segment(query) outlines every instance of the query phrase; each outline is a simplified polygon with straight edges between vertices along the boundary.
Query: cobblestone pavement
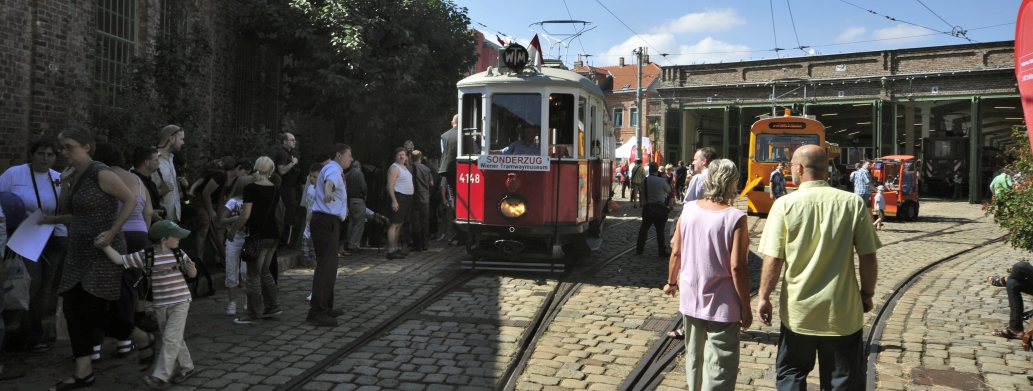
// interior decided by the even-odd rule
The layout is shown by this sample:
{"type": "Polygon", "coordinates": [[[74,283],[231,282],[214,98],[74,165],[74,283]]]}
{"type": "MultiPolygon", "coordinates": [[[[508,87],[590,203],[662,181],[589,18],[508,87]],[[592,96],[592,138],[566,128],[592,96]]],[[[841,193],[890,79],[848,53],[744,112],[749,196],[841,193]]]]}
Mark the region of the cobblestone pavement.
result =
{"type": "Polygon", "coordinates": [[[1008,298],[1004,288],[992,287],[985,282],[988,275],[1006,275],[1011,265],[1031,254],[1010,248],[1007,244],[997,243],[940,265],[924,275],[901,297],[888,320],[881,340],[877,366],[878,388],[889,390],[927,390],[939,387],[952,387],[962,389],[1033,390],[1027,375],[1033,375],[1033,352],[1024,352],[1019,341],[990,336],[992,330],[1006,327],[1008,322],[1008,298]]]}
{"type": "MultiPolygon", "coordinates": [[[[435,390],[492,388],[511,364],[530,321],[557,283],[555,274],[484,272],[390,329],[373,335],[373,341],[322,368],[316,365],[390,319],[452,277],[466,255],[463,249],[434,242],[429,253],[414,253],[402,260],[385,260],[382,252],[373,250],[340,259],[336,301],[345,314],[336,328],[317,328],[303,323],[309,306],[305,299],[311,286],[311,269],[292,269],[281,276],[279,289],[285,315],[256,326],[236,326],[224,313],[226,298],[221,290],[213,297],[194,300],[187,326],[187,343],[197,368],[195,376],[173,390],[274,389],[310,369],[320,369],[304,389],[328,390],[375,389],[435,390]]],[[[625,253],[589,277],[588,272],[635,243],[641,211],[620,199],[621,209],[609,218],[602,250],[580,258],[566,281],[588,280],[569,300],[535,346],[516,388],[523,390],[558,389],[615,389],[660,337],[657,326],[665,327],[677,313],[677,300],[663,295],[660,289],[666,277],[667,260],[656,257],[655,241],[648,241],[644,256],[625,253]]],[[[957,203],[923,202],[921,220],[911,223],[890,223],[880,235],[887,246],[880,251],[880,280],[877,295],[884,297],[908,274],[931,262],[1001,234],[982,217],[978,206],[957,203]]],[[[71,371],[70,349],[66,340],[45,354],[4,354],[3,362],[32,368],[28,377],[2,385],[13,390],[38,390],[68,376],[71,371]]],[[[744,388],[772,387],[776,329],[755,327],[744,335],[740,382],[744,388]]],[[[113,359],[108,355],[95,365],[98,390],[139,389],[143,387],[133,359],[113,359]]],[[[681,365],[665,379],[662,388],[685,389],[681,365]]],[[[765,220],[750,216],[754,249],[765,220]]],[[[751,253],[751,280],[756,289],[761,258],[751,253]]]]}

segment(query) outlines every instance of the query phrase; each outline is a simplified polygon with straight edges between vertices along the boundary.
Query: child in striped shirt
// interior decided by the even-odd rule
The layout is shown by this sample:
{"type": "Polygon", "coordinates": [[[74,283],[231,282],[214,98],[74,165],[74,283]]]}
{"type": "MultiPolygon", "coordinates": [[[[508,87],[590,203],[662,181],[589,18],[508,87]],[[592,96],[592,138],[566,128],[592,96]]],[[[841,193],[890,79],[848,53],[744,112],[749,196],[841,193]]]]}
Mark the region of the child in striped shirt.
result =
{"type": "Polygon", "coordinates": [[[143,269],[150,278],[150,289],[152,293],[154,311],[162,331],[162,346],[152,375],[143,377],[143,382],[152,388],[165,388],[169,382],[176,384],[183,382],[192,374],[194,366],[184,340],[184,329],[191,299],[191,295],[184,277],[196,277],[195,264],[179,248],[180,239],[187,237],[191,232],[181,228],[170,220],[161,220],[150,227],[149,236],[154,243],[153,247],[131,254],[121,255],[109,245],[103,249],[105,253],[112,262],[129,268],[134,267],[143,269]],[[177,364],[180,368],[172,374],[177,364]]]}

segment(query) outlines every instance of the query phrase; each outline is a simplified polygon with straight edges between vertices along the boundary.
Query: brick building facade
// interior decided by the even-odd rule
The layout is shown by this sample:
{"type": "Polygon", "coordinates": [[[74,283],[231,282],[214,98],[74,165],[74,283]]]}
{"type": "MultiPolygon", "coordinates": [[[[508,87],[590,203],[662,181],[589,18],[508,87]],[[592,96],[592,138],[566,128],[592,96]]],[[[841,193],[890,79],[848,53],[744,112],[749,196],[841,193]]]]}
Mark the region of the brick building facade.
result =
{"type": "MultiPolygon", "coordinates": [[[[175,2],[171,0],[107,0],[85,1],[57,0],[8,0],[0,8],[0,94],[0,170],[25,162],[25,147],[41,137],[53,137],[65,127],[89,124],[89,108],[102,90],[117,93],[124,66],[134,57],[153,50],[155,37],[171,28],[181,27],[186,23],[202,23],[212,47],[212,55],[201,66],[200,77],[190,82],[205,91],[198,118],[203,119],[198,129],[187,129],[196,146],[203,139],[216,145],[234,140],[242,129],[267,128],[271,133],[279,130],[284,121],[279,104],[281,57],[271,49],[258,45],[255,40],[238,33],[233,24],[239,14],[236,1],[216,2],[175,2]],[[168,17],[172,6],[184,7],[185,20],[172,20],[168,17]]],[[[330,126],[318,121],[298,120],[309,129],[330,126]]],[[[327,140],[306,140],[308,145],[319,145],[327,140]]],[[[139,129],[156,135],[159,129],[139,129]]]]}
{"type": "Polygon", "coordinates": [[[814,116],[826,126],[828,140],[843,147],[844,152],[837,164],[848,166],[861,159],[896,154],[910,154],[922,158],[922,140],[950,136],[967,138],[977,158],[966,169],[970,183],[981,184],[995,167],[980,167],[979,155],[1001,150],[1009,146],[1011,127],[1024,124],[1014,71],[1014,41],[997,42],[725,63],[663,67],[657,89],[664,114],[662,119],[667,162],[690,159],[694,150],[704,146],[716,147],[722,157],[728,157],[743,165],[749,155],[749,128],[756,118],[789,107],[814,116]]]}
{"type": "Polygon", "coordinates": [[[637,64],[625,64],[624,58],[620,58],[618,65],[601,67],[585,66],[576,67],[573,71],[584,75],[595,82],[604,92],[607,106],[609,112],[607,123],[613,127],[615,137],[618,143],[627,143],[635,136],[637,127],[638,121],[644,119],[643,128],[643,137],[649,137],[649,129],[652,124],[660,125],[661,113],[656,89],[659,84],[661,69],[657,64],[649,62],[642,66],[642,81],[643,89],[641,105],[635,105],[638,83],[637,64]],[[638,113],[638,107],[644,107],[642,115],[638,113]]]}

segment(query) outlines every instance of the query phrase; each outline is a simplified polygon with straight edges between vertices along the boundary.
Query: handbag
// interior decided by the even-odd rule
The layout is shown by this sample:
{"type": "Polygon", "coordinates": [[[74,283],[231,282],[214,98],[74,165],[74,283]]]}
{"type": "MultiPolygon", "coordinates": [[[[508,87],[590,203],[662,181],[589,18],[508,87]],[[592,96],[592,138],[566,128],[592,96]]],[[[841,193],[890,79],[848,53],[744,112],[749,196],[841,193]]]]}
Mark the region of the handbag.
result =
{"type": "Polygon", "coordinates": [[[23,257],[8,250],[5,259],[5,266],[7,270],[8,276],[2,287],[4,291],[3,295],[4,303],[3,309],[8,311],[15,310],[28,310],[30,301],[30,288],[31,278],[25,266],[23,257]]]}
{"type": "MultiPolygon", "coordinates": [[[[653,202],[648,202],[645,206],[646,211],[650,213],[655,216],[661,216],[666,219],[672,208],[667,207],[663,203],[658,201],[653,202]]],[[[643,193],[646,200],[649,200],[648,191],[649,187],[647,181],[648,177],[642,181],[643,193]]]]}

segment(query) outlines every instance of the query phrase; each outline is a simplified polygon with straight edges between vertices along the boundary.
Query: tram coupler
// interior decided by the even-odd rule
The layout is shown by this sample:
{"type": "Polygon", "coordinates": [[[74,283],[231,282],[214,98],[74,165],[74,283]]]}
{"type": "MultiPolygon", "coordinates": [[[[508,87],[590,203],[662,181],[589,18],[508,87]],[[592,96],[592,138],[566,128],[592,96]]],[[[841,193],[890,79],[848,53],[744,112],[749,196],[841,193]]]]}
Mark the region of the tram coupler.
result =
{"type": "Polygon", "coordinates": [[[495,246],[498,251],[504,254],[511,255],[515,255],[521,252],[525,248],[524,244],[515,240],[502,239],[494,241],[495,246]]]}

